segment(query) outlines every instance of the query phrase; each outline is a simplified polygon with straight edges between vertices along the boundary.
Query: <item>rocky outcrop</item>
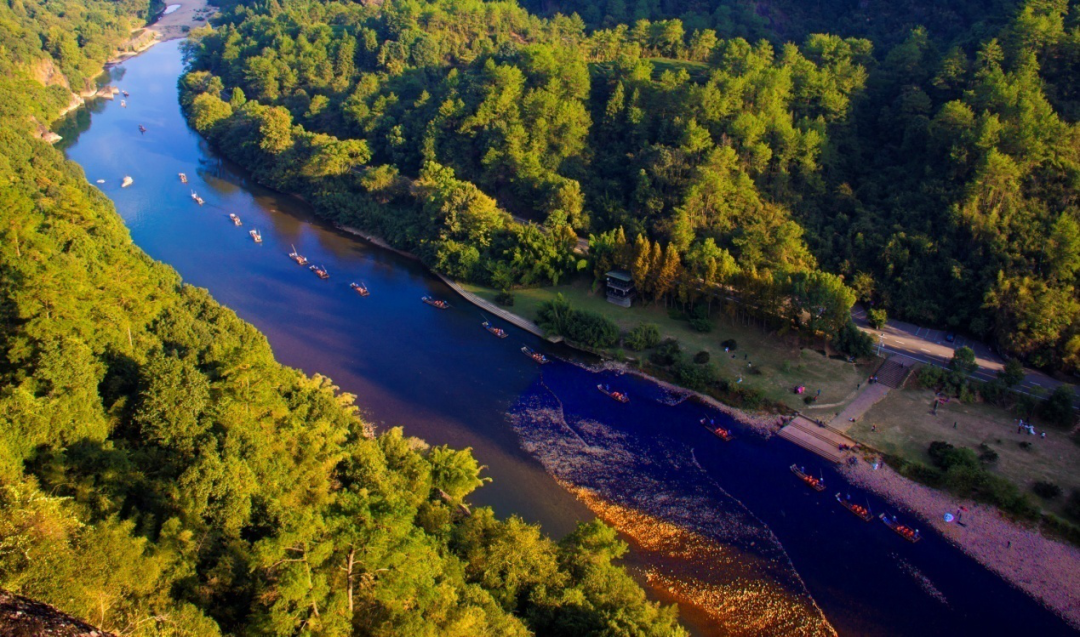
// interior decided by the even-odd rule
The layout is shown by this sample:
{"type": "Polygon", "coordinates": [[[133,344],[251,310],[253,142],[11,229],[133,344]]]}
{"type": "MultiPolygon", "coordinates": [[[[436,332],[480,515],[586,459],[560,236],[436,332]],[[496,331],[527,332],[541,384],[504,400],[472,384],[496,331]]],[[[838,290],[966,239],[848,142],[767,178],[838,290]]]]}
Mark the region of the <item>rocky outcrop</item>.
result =
{"type": "Polygon", "coordinates": [[[24,597],[0,590],[0,637],[36,637],[41,636],[64,637],[116,637],[111,633],[105,632],[66,614],[52,606],[24,597]]]}

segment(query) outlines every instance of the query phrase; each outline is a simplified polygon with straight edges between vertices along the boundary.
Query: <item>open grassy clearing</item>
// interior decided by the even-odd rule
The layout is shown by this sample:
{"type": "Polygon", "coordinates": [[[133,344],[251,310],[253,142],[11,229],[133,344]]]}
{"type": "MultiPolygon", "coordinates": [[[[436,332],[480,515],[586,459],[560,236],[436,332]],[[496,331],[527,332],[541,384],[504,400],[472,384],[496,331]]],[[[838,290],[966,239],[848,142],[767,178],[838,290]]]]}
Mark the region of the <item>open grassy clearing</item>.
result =
{"type": "Polygon", "coordinates": [[[1044,480],[1057,484],[1065,491],[1065,496],[1051,502],[1032,497],[1049,510],[1059,513],[1065,497],[1071,489],[1080,488],[1080,447],[1071,440],[1068,433],[1038,426],[1035,430],[1048,432],[1046,439],[1017,432],[1016,417],[1007,411],[985,403],[964,404],[956,400],[939,406],[937,416],[932,415],[933,391],[924,389],[906,389],[892,391],[847,432],[850,436],[885,452],[930,465],[927,449],[932,441],[941,440],[958,447],[966,447],[978,450],[980,444],[985,444],[999,454],[999,459],[988,466],[991,470],[1028,491],[1035,481],[1044,480]],[[1020,448],[1020,442],[1031,442],[1031,449],[1020,448]]]}
{"type": "MultiPolygon", "coordinates": [[[[671,318],[663,306],[638,306],[628,309],[609,304],[601,293],[593,293],[586,281],[552,287],[514,290],[515,304],[510,310],[530,320],[534,320],[539,305],[561,292],[575,308],[600,314],[612,320],[625,332],[642,323],[655,323],[665,338],[675,338],[682,344],[685,354],[691,356],[700,351],[708,351],[724,377],[733,381],[742,376],[744,385],[760,391],[771,400],[783,403],[817,418],[828,420],[853,398],[858,383],[865,381],[878,361],[856,365],[837,359],[826,358],[820,351],[800,346],[797,335],[767,332],[756,326],[738,324],[726,316],[715,319],[713,332],[701,333],[693,330],[686,321],[671,318]],[[822,393],[815,406],[807,405],[791,390],[798,384],[806,385],[808,394],[822,393]],[[719,343],[734,338],[739,346],[736,352],[727,354],[719,343]]],[[[494,290],[466,284],[466,289],[492,302],[498,293],[494,290]]],[[[633,352],[625,352],[633,356],[644,355],[633,352]]]]}

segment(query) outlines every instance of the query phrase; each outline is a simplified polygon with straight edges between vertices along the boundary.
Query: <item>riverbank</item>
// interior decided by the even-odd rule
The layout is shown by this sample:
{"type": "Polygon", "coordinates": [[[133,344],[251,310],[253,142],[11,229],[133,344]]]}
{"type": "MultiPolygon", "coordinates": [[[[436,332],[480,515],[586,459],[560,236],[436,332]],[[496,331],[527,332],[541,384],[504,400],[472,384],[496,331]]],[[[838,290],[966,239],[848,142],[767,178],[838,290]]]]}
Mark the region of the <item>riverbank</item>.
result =
{"type": "Polygon", "coordinates": [[[168,0],[166,11],[171,6],[179,5],[179,8],[171,12],[163,12],[154,23],[147,28],[158,34],[158,41],[164,41],[186,37],[191,29],[206,25],[207,21],[218,9],[204,0],[168,0]]]}
{"type": "Polygon", "coordinates": [[[851,482],[878,494],[895,505],[910,511],[937,530],[945,539],[1007,581],[1034,598],[1063,618],[1073,627],[1080,630],[1080,549],[1049,539],[1034,529],[1021,526],[1008,520],[995,508],[959,499],[904,478],[884,463],[876,471],[865,462],[846,467],[841,470],[851,482]],[[964,525],[944,522],[945,513],[959,514],[964,525]]]}

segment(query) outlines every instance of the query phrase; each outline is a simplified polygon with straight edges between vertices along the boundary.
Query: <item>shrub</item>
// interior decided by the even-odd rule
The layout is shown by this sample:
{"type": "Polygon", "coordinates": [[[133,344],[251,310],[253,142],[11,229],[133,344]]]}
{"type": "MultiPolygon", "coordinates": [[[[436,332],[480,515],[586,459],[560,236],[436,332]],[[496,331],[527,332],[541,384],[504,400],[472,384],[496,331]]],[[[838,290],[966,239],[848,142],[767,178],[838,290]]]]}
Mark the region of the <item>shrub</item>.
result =
{"type": "Polygon", "coordinates": [[[699,364],[706,364],[710,362],[711,356],[708,351],[701,351],[694,355],[693,359],[694,363],[699,364]]]}
{"type": "Polygon", "coordinates": [[[1060,486],[1054,483],[1040,480],[1034,483],[1032,487],[1032,491],[1041,498],[1048,500],[1056,499],[1062,494],[1062,490],[1060,486]]]}
{"type": "Polygon", "coordinates": [[[984,443],[979,445],[979,451],[978,456],[979,460],[985,463],[991,463],[996,462],[999,458],[999,454],[994,450],[984,443]]]}
{"type": "Polygon", "coordinates": [[[949,363],[949,369],[965,377],[969,376],[978,369],[974,352],[972,349],[966,346],[963,346],[956,349],[949,363]]]}
{"type": "Polygon", "coordinates": [[[691,328],[700,333],[708,333],[712,331],[713,327],[713,323],[710,319],[706,318],[695,317],[689,321],[691,328]]]}
{"type": "Polygon", "coordinates": [[[495,296],[495,301],[500,305],[507,307],[513,307],[515,299],[514,294],[506,290],[502,290],[495,296]]]}
{"type": "Polygon", "coordinates": [[[918,378],[921,385],[928,388],[937,389],[943,385],[947,374],[943,369],[934,365],[923,365],[918,372],[918,378]]]}
{"type": "Polygon", "coordinates": [[[1023,441],[1018,444],[1020,448],[1028,451],[1032,449],[1032,443],[1027,441],[1023,441]]]}
{"type": "Polygon", "coordinates": [[[618,341],[620,333],[618,327],[615,323],[603,316],[589,312],[579,311],[574,311],[571,315],[567,326],[566,337],[575,342],[598,348],[605,348],[614,346],[618,341]]]}
{"type": "Polygon", "coordinates": [[[1060,428],[1071,428],[1075,420],[1075,414],[1073,406],[1075,397],[1072,389],[1064,384],[1054,390],[1050,397],[1039,405],[1038,411],[1040,416],[1049,423],[1060,428]]]}
{"type": "Polygon", "coordinates": [[[1063,509],[1063,513],[1067,518],[1076,522],[1080,522],[1080,491],[1073,489],[1063,509]]]}
{"type": "Polygon", "coordinates": [[[699,391],[703,390],[716,381],[719,373],[713,364],[698,365],[681,362],[675,366],[675,375],[681,385],[699,391]]]}
{"type": "Polygon", "coordinates": [[[661,342],[661,337],[659,327],[654,324],[642,323],[629,332],[624,340],[625,343],[628,348],[636,351],[640,351],[657,346],[661,342]]]}
{"type": "Polygon", "coordinates": [[[1005,384],[999,379],[995,379],[979,385],[978,392],[984,400],[999,406],[1003,406],[1008,398],[1009,392],[1005,384]]]}
{"type": "Polygon", "coordinates": [[[1007,388],[1011,388],[1023,381],[1025,375],[1023,365],[1017,359],[1010,359],[1005,363],[1004,368],[997,373],[997,377],[1007,388]]]}
{"type": "Polygon", "coordinates": [[[833,339],[833,344],[836,349],[843,353],[856,358],[867,357],[872,356],[874,349],[874,339],[868,334],[859,329],[850,319],[839,331],[833,339]]]}
{"type": "Polygon", "coordinates": [[[649,360],[653,363],[660,366],[670,366],[674,365],[681,360],[682,354],[682,349],[677,340],[669,338],[664,340],[654,352],[650,355],[649,360]]]}
{"type": "Polygon", "coordinates": [[[887,315],[886,310],[879,308],[871,309],[867,312],[868,322],[871,327],[875,329],[878,329],[885,325],[887,321],[887,315]]]}

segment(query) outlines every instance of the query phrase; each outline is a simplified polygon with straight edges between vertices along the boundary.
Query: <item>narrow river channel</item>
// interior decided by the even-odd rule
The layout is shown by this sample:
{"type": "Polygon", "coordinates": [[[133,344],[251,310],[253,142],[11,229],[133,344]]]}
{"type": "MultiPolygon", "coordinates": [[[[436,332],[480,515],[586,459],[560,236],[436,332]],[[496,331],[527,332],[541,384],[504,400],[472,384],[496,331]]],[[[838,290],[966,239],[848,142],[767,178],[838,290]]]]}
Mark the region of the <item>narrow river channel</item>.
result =
{"type": "MultiPolygon", "coordinates": [[[[368,419],[381,428],[397,426],[432,443],[472,448],[494,481],[477,492],[474,502],[539,523],[556,538],[595,513],[562,485],[571,484],[626,512],[688,528],[719,549],[697,564],[735,574],[743,589],[726,589],[729,624],[691,612],[687,623],[699,635],[759,634],[738,619],[743,603],[749,613],[785,613],[783,608],[760,609],[748,591],[772,590],[772,599],[818,609],[841,635],[1073,635],[1063,621],[931,532],[919,544],[907,544],[876,520],[865,524],[838,506],[832,494],[846,491],[875,510],[900,513],[877,498],[846,486],[842,477],[815,457],[779,439],[765,440],[732,424],[739,438],[724,444],[696,424],[707,410],[689,400],[681,402],[647,380],[596,372],[560,359],[540,368],[519,352],[523,344],[565,357],[539,339],[506,325],[511,337],[499,340],[481,328],[482,314],[414,262],[318,223],[302,202],[257,186],[244,171],[222,160],[186,124],[179,109],[176,84],[183,67],[179,41],[169,41],[111,70],[111,84],[131,93],[126,101],[98,102],[72,115],[60,129],[68,155],[114,202],[139,248],[177,269],[188,283],[204,288],[267,335],[280,362],[331,378],[344,390],[355,394],[368,419]],[[787,467],[794,462],[823,475],[830,488],[818,494],[796,481],[787,467]],[[331,274],[325,282],[286,257],[292,246],[331,274]],[[598,382],[629,392],[631,403],[622,406],[595,390],[598,382]],[[449,300],[453,307],[442,312],[419,301],[428,294],[449,300]],[[347,287],[350,281],[364,282],[372,293],[364,299],[347,287]],[[263,235],[259,245],[247,233],[253,228],[263,235]],[[230,212],[242,218],[242,228],[230,223],[230,212]],[[201,207],[191,199],[193,190],[206,200],[201,207]],[[125,174],[134,178],[131,187],[120,188],[125,174]]],[[[636,550],[630,563],[662,573],[665,565],[636,550]]]]}

